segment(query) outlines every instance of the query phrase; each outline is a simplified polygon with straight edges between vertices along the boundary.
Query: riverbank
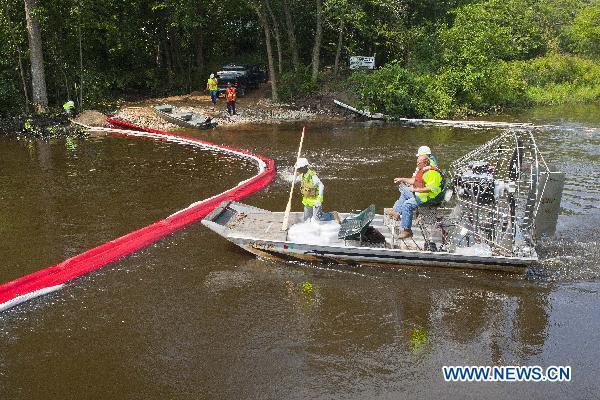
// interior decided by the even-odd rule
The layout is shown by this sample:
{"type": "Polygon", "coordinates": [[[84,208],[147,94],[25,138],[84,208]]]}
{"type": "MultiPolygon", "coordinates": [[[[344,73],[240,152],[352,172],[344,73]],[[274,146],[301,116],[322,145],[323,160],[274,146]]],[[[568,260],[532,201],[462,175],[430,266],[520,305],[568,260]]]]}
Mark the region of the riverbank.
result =
{"type": "Polygon", "coordinates": [[[207,93],[195,92],[184,95],[145,99],[140,101],[124,103],[117,111],[114,116],[140,125],[163,130],[171,130],[179,127],[164,120],[154,113],[152,106],[156,104],[169,104],[181,108],[182,110],[210,116],[220,126],[231,128],[252,124],[277,124],[295,122],[341,122],[346,120],[343,111],[337,108],[333,102],[333,98],[320,96],[291,103],[273,102],[269,97],[268,85],[264,84],[259,89],[248,92],[246,96],[238,98],[236,102],[236,115],[231,115],[227,113],[226,103],[222,95],[214,108],[207,93]]]}
{"type": "Polygon", "coordinates": [[[26,115],[16,115],[0,119],[0,135],[8,135],[33,139],[44,139],[54,137],[60,137],[81,136],[85,135],[85,131],[79,127],[71,123],[64,113],[52,112],[26,115]]]}

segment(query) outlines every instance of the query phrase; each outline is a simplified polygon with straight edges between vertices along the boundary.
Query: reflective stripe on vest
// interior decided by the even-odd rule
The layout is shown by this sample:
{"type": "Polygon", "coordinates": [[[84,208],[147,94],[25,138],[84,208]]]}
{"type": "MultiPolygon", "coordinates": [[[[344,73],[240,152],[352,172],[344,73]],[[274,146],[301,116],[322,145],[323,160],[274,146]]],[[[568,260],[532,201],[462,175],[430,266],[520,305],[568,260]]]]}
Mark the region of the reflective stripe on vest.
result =
{"type": "MultiPolygon", "coordinates": [[[[431,199],[436,197],[441,191],[442,175],[435,169],[431,169],[422,174],[422,187],[426,187],[430,189],[430,191],[425,193],[420,193],[422,192],[415,193],[422,203],[426,202],[431,199]]],[[[415,185],[417,182],[415,180],[415,185]]]]}
{"type": "Polygon", "coordinates": [[[301,190],[302,192],[302,187],[307,188],[315,188],[315,195],[310,197],[308,196],[303,196],[302,200],[302,204],[309,207],[313,207],[315,203],[319,200],[323,201],[319,198],[319,194],[318,187],[314,184],[312,179],[315,174],[314,170],[309,169],[306,173],[301,176],[301,190]]]}
{"type": "Polygon", "coordinates": [[[218,85],[217,80],[216,78],[209,78],[207,83],[210,91],[215,91],[218,89],[218,85]]]}

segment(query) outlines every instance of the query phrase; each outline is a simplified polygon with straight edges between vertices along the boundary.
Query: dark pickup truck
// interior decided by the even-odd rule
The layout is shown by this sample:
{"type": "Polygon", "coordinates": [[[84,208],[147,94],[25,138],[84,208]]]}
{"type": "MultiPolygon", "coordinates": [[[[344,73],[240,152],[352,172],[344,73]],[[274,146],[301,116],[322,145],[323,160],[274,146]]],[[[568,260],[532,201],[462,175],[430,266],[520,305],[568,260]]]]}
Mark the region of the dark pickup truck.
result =
{"type": "Polygon", "coordinates": [[[260,69],[258,65],[252,64],[239,64],[231,63],[223,66],[220,71],[217,72],[217,79],[219,92],[224,92],[228,84],[231,83],[237,88],[237,92],[239,96],[244,96],[247,89],[254,88],[258,88],[265,80],[265,73],[260,69]]]}

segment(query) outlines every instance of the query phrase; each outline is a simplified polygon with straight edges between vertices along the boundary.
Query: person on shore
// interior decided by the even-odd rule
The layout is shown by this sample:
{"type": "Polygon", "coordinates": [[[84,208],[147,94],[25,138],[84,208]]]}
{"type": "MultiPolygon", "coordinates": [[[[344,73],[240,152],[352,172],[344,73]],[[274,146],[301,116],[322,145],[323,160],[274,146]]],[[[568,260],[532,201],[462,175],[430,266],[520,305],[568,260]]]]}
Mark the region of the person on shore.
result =
{"type": "Polygon", "coordinates": [[[71,117],[75,116],[75,104],[73,100],[69,99],[68,101],[63,104],[63,108],[67,117],[71,117]]]}
{"type": "Polygon", "coordinates": [[[211,101],[213,105],[213,111],[215,108],[218,97],[218,83],[217,79],[214,74],[215,73],[211,73],[209,78],[207,82],[207,90],[209,90],[211,98],[211,101]]]}
{"type": "Polygon", "coordinates": [[[236,88],[233,86],[231,82],[229,82],[225,93],[227,104],[227,110],[230,116],[231,115],[236,115],[236,98],[237,96],[236,92],[236,88]]]}
{"type": "Polygon", "coordinates": [[[338,212],[324,213],[322,210],[324,186],[314,170],[311,169],[307,158],[298,158],[295,167],[299,174],[296,180],[300,181],[300,190],[302,194],[302,202],[304,209],[303,222],[312,219],[319,221],[329,221],[334,220],[338,223],[340,223],[338,212]]]}
{"type": "Polygon", "coordinates": [[[437,167],[432,167],[428,155],[422,154],[417,159],[417,174],[410,178],[405,178],[399,177],[394,179],[394,183],[399,183],[400,197],[395,203],[393,209],[389,211],[388,216],[396,219],[401,218],[401,231],[399,235],[399,239],[405,239],[414,236],[411,229],[412,225],[413,212],[418,206],[427,202],[439,195],[442,190],[442,177],[437,167]]]}

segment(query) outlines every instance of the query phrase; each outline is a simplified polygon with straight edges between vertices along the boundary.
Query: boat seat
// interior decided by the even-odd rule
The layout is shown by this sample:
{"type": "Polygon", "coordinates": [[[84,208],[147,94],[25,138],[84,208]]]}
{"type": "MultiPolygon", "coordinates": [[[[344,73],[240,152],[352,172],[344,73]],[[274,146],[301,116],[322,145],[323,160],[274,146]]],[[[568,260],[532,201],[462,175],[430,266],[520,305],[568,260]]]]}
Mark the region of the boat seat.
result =
{"type": "Polygon", "coordinates": [[[443,178],[442,183],[442,190],[437,196],[419,205],[415,211],[415,216],[414,224],[419,227],[423,237],[425,250],[436,251],[436,245],[431,239],[431,228],[435,227],[440,229],[442,240],[442,246],[446,245],[447,235],[443,219],[445,218],[437,212],[444,201],[446,193],[450,186],[450,180],[443,178]]]}
{"type": "Polygon", "coordinates": [[[366,233],[370,224],[375,216],[375,205],[371,204],[367,208],[356,215],[347,217],[341,222],[340,228],[338,234],[338,239],[349,240],[355,240],[360,241],[360,245],[366,237],[366,233]]]}
{"type": "Polygon", "coordinates": [[[185,121],[190,121],[192,118],[193,114],[188,112],[184,112],[186,113],[181,113],[178,117],[185,121]]]}

